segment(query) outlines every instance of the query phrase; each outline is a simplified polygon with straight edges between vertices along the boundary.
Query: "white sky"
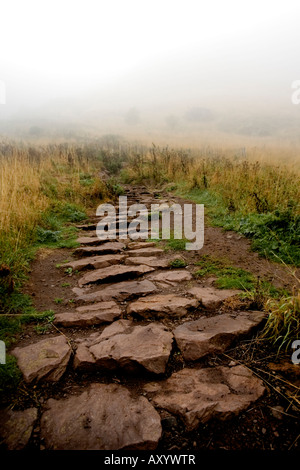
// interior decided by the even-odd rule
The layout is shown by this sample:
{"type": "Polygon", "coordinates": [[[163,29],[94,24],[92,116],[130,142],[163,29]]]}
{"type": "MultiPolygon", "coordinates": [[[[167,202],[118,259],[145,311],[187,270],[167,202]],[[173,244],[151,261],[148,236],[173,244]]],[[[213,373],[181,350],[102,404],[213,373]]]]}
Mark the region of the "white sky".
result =
{"type": "MultiPolygon", "coordinates": [[[[47,97],[65,94],[96,84],[100,85],[115,82],[137,71],[142,71],[146,74],[149,67],[165,67],[168,59],[176,74],[176,59],[178,59],[177,71],[187,60],[190,74],[201,64],[206,71],[210,66],[213,74],[218,72],[218,66],[226,68],[226,62],[232,66],[232,75],[234,79],[235,70],[267,80],[274,75],[286,74],[284,79],[290,83],[300,77],[300,26],[300,0],[103,0],[0,0],[0,79],[7,80],[10,76],[15,87],[30,89],[29,83],[47,97]]],[[[232,76],[227,74],[227,82],[232,76]]]]}

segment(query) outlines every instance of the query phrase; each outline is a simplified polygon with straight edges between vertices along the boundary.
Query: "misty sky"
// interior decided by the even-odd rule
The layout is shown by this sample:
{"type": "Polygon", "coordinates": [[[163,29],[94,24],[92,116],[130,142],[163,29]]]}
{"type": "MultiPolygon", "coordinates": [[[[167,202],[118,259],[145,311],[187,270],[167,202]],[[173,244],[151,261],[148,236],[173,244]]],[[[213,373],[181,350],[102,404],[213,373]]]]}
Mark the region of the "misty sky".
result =
{"type": "Polygon", "coordinates": [[[6,85],[6,109],[18,110],[25,106],[34,107],[60,101],[65,98],[92,103],[94,97],[99,97],[100,102],[107,107],[116,105],[135,106],[167,104],[171,106],[212,105],[225,102],[233,107],[245,104],[263,106],[275,104],[290,106],[291,85],[294,80],[300,79],[300,4],[299,0],[135,0],[0,0],[0,78],[6,85]]]}

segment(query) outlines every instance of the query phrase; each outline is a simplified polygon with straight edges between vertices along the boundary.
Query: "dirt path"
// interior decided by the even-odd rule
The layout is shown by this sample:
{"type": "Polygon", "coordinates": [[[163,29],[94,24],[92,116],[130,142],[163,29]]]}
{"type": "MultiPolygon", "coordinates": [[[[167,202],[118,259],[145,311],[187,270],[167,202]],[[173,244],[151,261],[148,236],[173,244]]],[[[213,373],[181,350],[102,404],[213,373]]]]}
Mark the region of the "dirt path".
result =
{"type": "MultiPolygon", "coordinates": [[[[265,313],[254,310],[250,303],[240,301],[237,291],[215,289],[213,278],[198,280],[193,276],[195,262],[203,253],[230,260],[233,265],[249,270],[281,287],[292,288],[295,279],[282,267],[260,258],[249,249],[249,242],[236,234],[207,226],[205,232],[205,244],[201,253],[165,251],[154,243],[138,240],[120,239],[117,232],[116,240],[101,241],[96,237],[94,225],[97,221],[94,217],[81,226],[79,235],[80,249],[74,250],[42,251],[32,265],[30,280],[25,290],[33,299],[37,310],[54,310],[55,320],[39,334],[34,326],[28,326],[10,353],[16,357],[24,378],[19,391],[13,399],[14,409],[0,411],[4,444],[7,448],[60,449],[150,450],[195,452],[205,449],[248,449],[277,450],[298,449],[299,415],[292,397],[300,383],[299,368],[291,363],[290,358],[281,356],[279,361],[263,342],[252,340],[264,323],[265,313]],[[179,259],[185,262],[179,266],[173,262],[179,259]]],[[[146,188],[127,186],[128,205],[137,202],[150,206],[158,201],[146,188]]],[[[185,202],[162,193],[160,200],[185,202]]]]}

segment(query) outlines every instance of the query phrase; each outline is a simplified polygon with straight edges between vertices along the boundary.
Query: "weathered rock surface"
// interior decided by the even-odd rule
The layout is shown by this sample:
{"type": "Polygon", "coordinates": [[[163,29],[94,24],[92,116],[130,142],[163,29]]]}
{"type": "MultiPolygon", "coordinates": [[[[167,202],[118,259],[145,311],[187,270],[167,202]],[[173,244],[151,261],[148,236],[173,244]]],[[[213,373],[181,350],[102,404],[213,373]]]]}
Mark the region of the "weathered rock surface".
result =
{"type": "Polygon", "coordinates": [[[25,381],[28,382],[43,380],[52,381],[58,381],[65,371],[71,355],[71,349],[64,335],[61,335],[43,340],[25,347],[18,347],[13,350],[12,353],[17,359],[18,365],[24,376],[25,381]]]}
{"type": "Polygon", "coordinates": [[[76,326],[85,327],[91,325],[98,325],[104,323],[111,323],[116,319],[120,317],[122,312],[118,305],[113,301],[109,301],[105,302],[102,302],[95,304],[79,307],[75,311],[56,314],[54,324],[61,325],[66,327],[71,326],[76,326]]]}
{"type": "Polygon", "coordinates": [[[106,283],[110,282],[117,281],[125,277],[126,279],[139,276],[149,272],[154,271],[154,268],[149,267],[144,265],[136,266],[114,265],[106,268],[96,270],[83,276],[78,283],[80,287],[88,284],[99,283],[106,283]]]}
{"type": "Polygon", "coordinates": [[[174,335],[179,348],[187,361],[192,361],[197,360],[208,354],[216,354],[225,351],[239,336],[249,334],[253,328],[258,326],[266,315],[262,312],[256,311],[241,312],[219,315],[207,318],[202,318],[196,321],[186,322],[179,326],[174,331],[174,335]]]}
{"type": "Polygon", "coordinates": [[[164,250],[158,248],[152,247],[141,248],[127,251],[127,254],[131,257],[140,257],[140,256],[144,257],[151,256],[151,257],[163,254],[164,252],[164,250]]]}
{"type": "Polygon", "coordinates": [[[91,256],[95,255],[119,253],[123,251],[126,246],[124,243],[118,242],[106,242],[99,246],[95,246],[81,247],[75,249],[74,254],[78,256],[91,256]]]}
{"type": "Polygon", "coordinates": [[[46,403],[47,410],[43,413],[41,421],[41,435],[48,450],[152,450],[156,448],[162,432],[160,418],[158,413],[145,397],[132,397],[128,389],[122,386],[113,384],[93,384],[79,396],[72,396],[63,400],[49,399],[46,403]]]}
{"type": "Polygon", "coordinates": [[[110,254],[106,255],[101,255],[93,257],[86,257],[82,259],[67,263],[63,264],[63,268],[72,268],[73,271],[77,270],[78,271],[85,269],[98,269],[108,267],[108,266],[121,263],[126,257],[126,255],[120,254],[110,254]]]}
{"type": "Polygon", "coordinates": [[[3,442],[8,450],[21,450],[25,448],[29,441],[33,430],[34,425],[38,416],[37,408],[30,408],[23,411],[13,411],[8,409],[0,410],[0,444],[3,442]]]}
{"type": "Polygon", "coordinates": [[[151,248],[156,246],[156,243],[154,242],[131,242],[129,243],[128,244],[128,248],[131,250],[147,248],[151,248]]]}
{"type": "Polygon", "coordinates": [[[169,267],[169,260],[165,259],[160,259],[156,257],[130,257],[126,258],[125,263],[127,265],[146,265],[151,267],[160,269],[169,267]]]}
{"type": "Polygon", "coordinates": [[[160,374],[165,372],[166,365],[169,358],[172,347],[173,335],[162,325],[155,323],[151,323],[145,326],[137,325],[130,321],[126,320],[119,320],[104,329],[102,333],[96,338],[93,336],[79,344],[74,360],[74,367],[81,369],[94,365],[101,369],[107,369],[111,370],[120,368],[130,371],[135,371],[141,367],[152,373],[160,374]]]}
{"type": "Polygon", "coordinates": [[[73,292],[77,295],[77,300],[86,302],[101,301],[105,301],[113,299],[120,300],[124,300],[149,294],[157,291],[156,286],[148,280],[137,281],[135,280],[133,281],[123,281],[94,292],[89,292],[88,288],[84,289],[80,288],[73,288],[73,292]]]}
{"type": "Polygon", "coordinates": [[[186,368],[174,374],[166,380],[158,383],[149,383],[144,388],[151,398],[154,405],[182,418],[188,431],[196,429],[200,423],[204,423],[213,418],[224,420],[238,414],[262,396],[265,390],[262,381],[254,376],[248,369],[243,366],[230,367],[221,367],[194,369],[186,368]]]}
{"type": "Polygon", "coordinates": [[[210,287],[196,287],[191,288],[188,292],[198,299],[205,308],[209,309],[213,309],[217,308],[221,305],[223,301],[230,298],[240,293],[242,291],[234,290],[217,289],[210,287]]]}
{"type": "Polygon", "coordinates": [[[105,245],[106,240],[102,240],[96,236],[96,232],[94,236],[86,236],[80,237],[76,240],[77,242],[78,243],[82,245],[99,245],[104,243],[105,245]]]}
{"type": "Polygon", "coordinates": [[[193,299],[171,294],[164,295],[160,294],[158,295],[150,295],[133,302],[128,306],[127,312],[130,314],[137,314],[145,318],[154,316],[158,318],[163,317],[167,315],[173,316],[180,317],[186,314],[188,310],[198,307],[199,301],[193,299]]]}
{"type": "Polygon", "coordinates": [[[185,270],[176,270],[172,271],[166,272],[150,275],[149,278],[152,281],[156,283],[161,287],[176,286],[178,283],[190,281],[193,277],[192,277],[191,273],[185,270]]]}

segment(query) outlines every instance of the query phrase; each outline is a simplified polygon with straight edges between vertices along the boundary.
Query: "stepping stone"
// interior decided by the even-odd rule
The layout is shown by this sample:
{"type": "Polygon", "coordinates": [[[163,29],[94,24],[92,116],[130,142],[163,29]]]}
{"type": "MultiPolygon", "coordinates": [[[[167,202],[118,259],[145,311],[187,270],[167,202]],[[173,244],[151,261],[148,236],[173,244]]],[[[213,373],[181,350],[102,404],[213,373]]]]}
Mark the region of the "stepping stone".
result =
{"type": "Polygon", "coordinates": [[[142,248],[134,250],[130,250],[126,252],[130,257],[137,257],[141,256],[146,257],[151,257],[163,254],[164,252],[165,254],[164,250],[152,247],[148,247],[150,248],[142,248]]]}
{"type": "Polygon", "coordinates": [[[226,367],[219,366],[212,368],[191,369],[187,368],[173,374],[167,380],[157,383],[149,383],[143,388],[148,392],[148,396],[152,398],[152,403],[162,409],[166,410],[170,413],[180,417],[184,422],[187,431],[191,431],[196,429],[200,423],[205,423],[211,419],[216,419],[225,420],[244,411],[264,394],[265,388],[262,381],[244,366],[226,367]]]}
{"type": "Polygon", "coordinates": [[[121,316],[122,312],[118,305],[113,301],[108,301],[76,308],[76,311],[56,314],[54,322],[57,325],[61,325],[67,327],[76,326],[85,327],[91,325],[99,325],[105,323],[110,323],[117,319],[121,316]]]}
{"type": "Polygon", "coordinates": [[[265,317],[265,313],[257,311],[248,311],[232,314],[223,314],[207,318],[207,317],[194,321],[186,322],[179,326],[174,331],[174,335],[179,348],[181,351],[185,360],[190,361],[194,361],[209,354],[215,354],[223,352],[231,345],[233,341],[243,335],[249,334],[252,330],[260,324],[265,317]]]}
{"type": "Polygon", "coordinates": [[[122,251],[127,246],[123,243],[119,242],[107,242],[105,243],[104,243],[100,246],[82,247],[75,249],[74,254],[80,256],[89,256],[107,254],[118,253],[122,251]]]}
{"type": "Polygon", "coordinates": [[[104,283],[117,281],[123,278],[130,278],[140,276],[146,273],[154,271],[154,268],[149,267],[144,265],[136,266],[114,265],[116,266],[110,266],[106,268],[96,270],[83,276],[78,283],[80,287],[88,284],[99,283],[104,283]]]}
{"type": "Polygon", "coordinates": [[[151,282],[147,280],[143,280],[141,281],[125,281],[117,283],[111,286],[108,286],[98,291],[89,293],[88,289],[74,288],[71,290],[78,296],[77,300],[87,302],[101,301],[105,301],[113,299],[118,300],[124,300],[129,299],[140,296],[150,294],[157,291],[156,286],[151,282]]]}
{"type": "Polygon", "coordinates": [[[129,320],[119,320],[104,329],[102,333],[95,339],[93,336],[91,340],[83,341],[78,347],[74,360],[74,368],[84,369],[88,366],[95,365],[97,369],[104,370],[124,369],[130,372],[137,372],[141,367],[152,373],[159,374],[164,374],[172,347],[173,335],[163,325],[156,323],[151,323],[145,326],[137,325],[129,320]]]}
{"type": "Polygon", "coordinates": [[[225,300],[235,296],[242,291],[236,290],[222,290],[209,287],[194,287],[188,291],[188,292],[198,299],[205,308],[210,309],[214,309],[219,307],[225,300]]]}
{"type": "Polygon", "coordinates": [[[128,243],[128,248],[132,250],[146,248],[156,247],[156,243],[154,242],[132,242],[128,243]]]}
{"type": "Polygon", "coordinates": [[[92,384],[88,389],[79,395],[60,400],[50,399],[46,402],[47,411],[43,413],[41,420],[41,437],[44,441],[47,450],[155,450],[162,434],[161,421],[158,413],[144,396],[133,397],[127,388],[114,384],[92,384]]]}
{"type": "Polygon", "coordinates": [[[78,243],[82,245],[97,245],[105,243],[106,240],[100,240],[96,235],[94,236],[90,236],[80,237],[75,241],[78,243]]]}
{"type": "Polygon", "coordinates": [[[18,366],[24,375],[24,379],[27,383],[40,380],[51,381],[58,381],[65,371],[71,355],[71,349],[64,335],[61,335],[43,340],[25,347],[20,347],[13,349],[12,354],[17,358],[18,366]]]}
{"type": "Polygon", "coordinates": [[[82,259],[64,264],[62,267],[72,268],[73,271],[80,271],[84,269],[97,269],[107,267],[111,265],[118,264],[122,262],[126,257],[126,255],[112,254],[107,255],[101,255],[94,257],[86,257],[82,259]]]}
{"type": "Polygon", "coordinates": [[[184,270],[176,270],[167,272],[165,272],[156,274],[149,276],[150,280],[157,283],[159,287],[162,287],[175,286],[179,283],[189,281],[193,279],[193,278],[192,274],[188,271],[184,270]]]}
{"type": "Polygon", "coordinates": [[[23,411],[14,411],[6,409],[0,411],[0,443],[4,443],[7,450],[21,450],[25,448],[29,441],[35,424],[37,420],[38,416],[37,408],[29,408],[23,411]]]}
{"type": "Polygon", "coordinates": [[[165,295],[162,294],[158,295],[150,295],[133,302],[128,306],[127,311],[130,314],[136,314],[142,317],[147,318],[155,316],[155,317],[160,318],[167,316],[181,317],[187,314],[188,310],[196,308],[200,302],[195,299],[192,299],[172,294],[165,295]]]}
{"type": "Polygon", "coordinates": [[[86,224],[76,225],[76,228],[80,230],[87,231],[91,231],[96,230],[96,228],[97,224],[95,223],[90,223],[86,224]]]}
{"type": "Polygon", "coordinates": [[[134,257],[132,258],[130,257],[125,260],[125,265],[144,265],[159,269],[168,268],[169,266],[169,260],[165,259],[160,259],[156,257],[134,257]]]}

